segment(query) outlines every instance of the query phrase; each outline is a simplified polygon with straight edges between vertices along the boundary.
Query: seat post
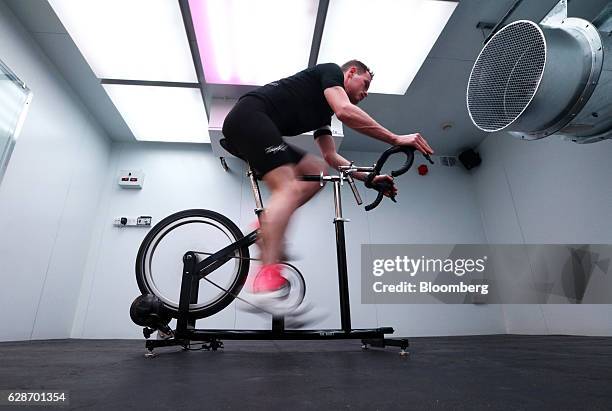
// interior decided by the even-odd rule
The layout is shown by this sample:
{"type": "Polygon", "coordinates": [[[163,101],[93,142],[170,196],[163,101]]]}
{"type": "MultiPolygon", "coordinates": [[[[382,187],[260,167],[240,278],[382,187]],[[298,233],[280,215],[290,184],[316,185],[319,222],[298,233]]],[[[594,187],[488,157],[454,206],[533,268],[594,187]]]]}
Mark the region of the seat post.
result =
{"type": "Polygon", "coordinates": [[[254,211],[258,217],[263,211],[263,203],[259,187],[255,173],[251,166],[247,162],[247,169],[248,167],[247,176],[249,177],[250,183],[254,198],[256,207],[254,211]]]}

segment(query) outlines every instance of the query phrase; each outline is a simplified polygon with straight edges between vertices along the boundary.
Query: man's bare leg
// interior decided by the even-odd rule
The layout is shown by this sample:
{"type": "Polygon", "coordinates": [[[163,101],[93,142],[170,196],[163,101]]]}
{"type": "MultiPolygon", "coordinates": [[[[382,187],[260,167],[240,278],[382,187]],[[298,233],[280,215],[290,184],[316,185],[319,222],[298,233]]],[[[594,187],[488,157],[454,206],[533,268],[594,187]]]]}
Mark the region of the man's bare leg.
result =
{"type": "MultiPolygon", "coordinates": [[[[297,177],[304,175],[319,175],[322,171],[324,175],[328,175],[327,169],[328,167],[326,163],[312,155],[308,154],[295,166],[294,170],[297,177]]],[[[316,182],[306,182],[297,180],[297,183],[300,188],[301,195],[299,207],[308,201],[317,193],[321,190],[320,184],[316,182]]]]}
{"type": "Polygon", "coordinates": [[[280,259],[284,243],[283,239],[290,219],[295,210],[312,198],[321,189],[317,183],[298,181],[297,177],[306,174],[318,174],[326,168],[324,163],[311,155],[307,155],[295,166],[281,166],[267,173],[263,179],[272,194],[261,219],[262,253],[262,263],[265,265],[277,263],[280,259]]]}
{"type": "Polygon", "coordinates": [[[299,203],[299,195],[297,183],[293,166],[285,165],[270,171],[264,175],[263,179],[271,194],[264,212],[260,217],[261,227],[260,231],[262,251],[261,259],[264,266],[266,265],[278,263],[282,247],[282,239],[291,216],[298,207],[299,203]]]}

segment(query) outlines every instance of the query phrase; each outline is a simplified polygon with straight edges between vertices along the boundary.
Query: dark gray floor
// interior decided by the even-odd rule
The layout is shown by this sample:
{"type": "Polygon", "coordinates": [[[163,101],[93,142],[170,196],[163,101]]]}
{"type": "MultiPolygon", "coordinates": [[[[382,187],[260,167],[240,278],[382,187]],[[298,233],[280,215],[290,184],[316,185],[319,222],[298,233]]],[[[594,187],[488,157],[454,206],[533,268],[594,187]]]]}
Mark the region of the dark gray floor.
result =
{"type": "Polygon", "coordinates": [[[278,410],[327,409],[402,409],[477,409],[500,410],[530,409],[579,410],[612,410],[612,338],[553,336],[507,336],[412,338],[409,359],[400,358],[397,348],[362,350],[358,341],[301,342],[273,341],[248,342],[226,341],[224,350],[216,352],[183,352],[179,347],[158,349],[160,355],[153,359],[144,359],[144,341],[126,340],[56,340],[19,343],[0,343],[0,389],[50,389],[71,391],[70,408],[87,409],[185,410],[254,409],[278,410]]]}

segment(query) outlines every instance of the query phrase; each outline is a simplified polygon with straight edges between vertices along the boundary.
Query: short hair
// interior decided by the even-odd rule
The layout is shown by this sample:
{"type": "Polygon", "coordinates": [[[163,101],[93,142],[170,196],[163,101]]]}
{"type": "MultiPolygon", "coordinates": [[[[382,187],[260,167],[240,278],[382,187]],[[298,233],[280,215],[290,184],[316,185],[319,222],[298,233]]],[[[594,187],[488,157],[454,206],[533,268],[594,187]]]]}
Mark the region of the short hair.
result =
{"type": "Polygon", "coordinates": [[[345,72],[350,69],[350,67],[354,66],[356,67],[359,74],[361,74],[365,72],[368,72],[372,78],[374,77],[374,73],[370,70],[370,68],[360,61],[355,59],[354,59],[344,63],[341,67],[342,71],[345,72]]]}

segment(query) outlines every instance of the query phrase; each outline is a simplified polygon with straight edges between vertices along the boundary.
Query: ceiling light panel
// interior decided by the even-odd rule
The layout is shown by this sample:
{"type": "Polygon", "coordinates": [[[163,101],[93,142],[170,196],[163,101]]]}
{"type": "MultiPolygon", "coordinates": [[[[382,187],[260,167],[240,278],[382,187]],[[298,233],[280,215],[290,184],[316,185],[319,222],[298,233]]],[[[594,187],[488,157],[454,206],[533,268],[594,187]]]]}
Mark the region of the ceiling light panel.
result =
{"type": "Polygon", "coordinates": [[[178,1],[170,0],[49,0],[50,4],[77,46],[98,78],[178,82],[198,82],[178,1]]]}
{"type": "Polygon", "coordinates": [[[199,89],[192,88],[130,85],[102,84],[105,90],[133,133],[137,140],[148,141],[209,143],[208,122],[201,94],[199,89]]]}
{"type": "Polygon", "coordinates": [[[318,58],[318,63],[334,62],[340,65],[349,60],[356,59],[360,60],[370,67],[375,74],[369,92],[404,95],[457,6],[457,2],[432,0],[330,0],[318,58]]]}
{"type": "Polygon", "coordinates": [[[261,85],[293,74],[306,68],[308,64],[319,0],[189,0],[189,4],[205,76],[207,83],[261,85]]]}

